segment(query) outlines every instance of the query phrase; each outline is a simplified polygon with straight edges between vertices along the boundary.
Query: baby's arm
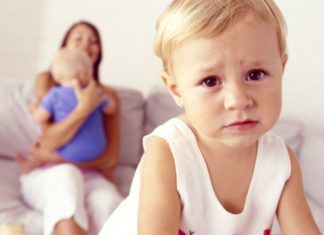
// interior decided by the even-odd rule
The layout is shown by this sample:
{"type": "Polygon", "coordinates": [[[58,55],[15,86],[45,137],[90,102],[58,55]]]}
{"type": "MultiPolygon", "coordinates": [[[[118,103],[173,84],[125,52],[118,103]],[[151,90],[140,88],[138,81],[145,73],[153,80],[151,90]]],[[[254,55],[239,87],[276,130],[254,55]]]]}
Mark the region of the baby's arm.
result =
{"type": "Polygon", "coordinates": [[[320,231],[317,227],[307,203],[302,183],[302,179],[301,170],[296,156],[290,148],[288,148],[290,156],[291,166],[291,175],[285,186],[280,200],[278,209],[277,214],[278,219],[283,235],[288,234],[301,235],[305,234],[312,235],[320,235],[320,231]]]}
{"type": "Polygon", "coordinates": [[[176,235],[178,232],[180,220],[181,204],[176,185],[176,175],[175,166],[171,151],[165,141],[157,137],[152,138],[147,150],[143,157],[141,165],[141,182],[139,206],[138,219],[138,234],[145,235],[149,235],[153,234],[158,235],[172,234],[176,235]]]}
{"type": "Polygon", "coordinates": [[[37,109],[36,107],[36,109],[32,111],[32,115],[35,121],[42,126],[47,123],[50,119],[51,117],[51,113],[47,110],[40,106],[39,105],[37,109]]]}
{"type": "MultiPolygon", "coordinates": [[[[16,156],[16,161],[20,167],[22,173],[26,173],[39,166],[43,163],[42,159],[34,157],[33,153],[32,155],[32,150],[37,148],[38,149],[40,144],[40,140],[37,140],[31,148],[28,154],[24,156],[23,154],[19,153],[16,156]]],[[[31,110],[30,110],[33,117],[36,122],[41,126],[43,126],[50,119],[51,115],[48,111],[40,106],[37,106],[37,107],[31,110]]]]}

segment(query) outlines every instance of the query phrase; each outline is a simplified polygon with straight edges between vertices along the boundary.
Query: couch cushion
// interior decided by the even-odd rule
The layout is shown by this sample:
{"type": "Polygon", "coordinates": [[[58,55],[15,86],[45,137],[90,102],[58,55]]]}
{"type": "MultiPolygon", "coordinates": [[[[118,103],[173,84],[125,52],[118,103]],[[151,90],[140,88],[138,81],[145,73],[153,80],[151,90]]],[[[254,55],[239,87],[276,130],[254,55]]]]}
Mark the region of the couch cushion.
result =
{"type": "Polygon", "coordinates": [[[154,87],[149,94],[146,100],[145,111],[145,119],[144,134],[148,134],[156,127],[171,118],[180,114],[184,111],[176,105],[171,96],[164,87],[154,87]]]}
{"type": "Polygon", "coordinates": [[[23,201],[20,194],[19,183],[19,170],[17,164],[11,159],[6,159],[0,156],[0,207],[0,224],[5,223],[12,223],[19,222],[24,223],[28,234],[38,235],[42,235],[42,217],[40,213],[29,208],[23,201]]]}
{"type": "MultiPolygon", "coordinates": [[[[304,134],[304,141],[301,146],[300,153],[300,164],[302,169],[304,184],[305,191],[309,198],[320,205],[324,212],[324,189],[323,185],[324,173],[324,134],[317,130],[310,129],[306,128],[304,134]]],[[[323,219],[324,221],[324,214],[323,219]]]]}
{"type": "Polygon", "coordinates": [[[301,146],[303,139],[303,126],[302,124],[295,121],[288,120],[284,119],[279,119],[279,120],[275,125],[272,130],[272,131],[280,136],[285,140],[286,144],[290,146],[291,148],[297,155],[299,157],[300,146],[301,146]]]}
{"type": "Polygon", "coordinates": [[[10,156],[14,156],[18,151],[26,153],[36,138],[37,126],[33,120],[28,110],[28,106],[33,96],[32,82],[26,82],[7,80],[1,80],[0,83],[0,154],[10,156]]]}
{"type": "Polygon", "coordinates": [[[11,159],[6,159],[5,157],[1,156],[0,157],[0,177],[1,181],[0,188],[0,201],[3,202],[7,202],[5,203],[0,203],[0,215],[2,211],[3,211],[19,207],[22,205],[20,193],[19,179],[19,175],[20,173],[18,167],[18,165],[11,159]]]}
{"type": "Polygon", "coordinates": [[[118,95],[120,99],[121,107],[121,146],[119,162],[123,164],[130,164],[135,167],[139,161],[141,154],[141,142],[143,134],[144,110],[144,99],[141,93],[138,91],[126,88],[116,88],[118,95]]]}

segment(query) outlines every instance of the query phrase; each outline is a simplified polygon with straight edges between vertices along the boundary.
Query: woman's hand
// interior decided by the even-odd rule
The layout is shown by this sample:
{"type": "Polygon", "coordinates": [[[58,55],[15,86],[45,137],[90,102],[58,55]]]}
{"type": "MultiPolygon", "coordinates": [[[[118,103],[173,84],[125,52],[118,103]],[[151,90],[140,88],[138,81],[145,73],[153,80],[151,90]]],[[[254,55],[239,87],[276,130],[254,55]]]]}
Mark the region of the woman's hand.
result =
{"type": "Polygon", "coordinates": [[[104,99],[103,91],[102,90],[100,86],[92,79],[88,85],[84,88],[82,88],[77,80],[74,80],[73,84],[74,86],[75,92],[78,102],[76,109],[78,109],[83,115],[88,116],[104,99]]]}
{"type": "Polygon", "coordinates": [[[109,141],[109,143],[104,152],[96,159],[92,161],[80,164],[76,164],[81,167],[87,167],[95,169],[102,173],[106,178],[112,182],[114,182],[113,177],[112,179],[113,172],[117,164],[119,155],[120,147],[120,103],[119,98],[116,91],[108,87],[101,85],[101,88],[104,93],[105,97],[109,97],[109,100],[115,102],[115,111],[111,114],[103,114],[105,125],[105,132],[109,141]]]}
{"type": "Polygon", "coordinates": [[[58,163],[65,162],[54,152],[56,151],[51,151],[47,148],[42,147],[41,144],[41,137],[29,150],[27,155],[25,157],[23,154],[19,153],[16,155],[15,159],[19,166],[22,173],[27,173],[36,168],[46,163],[58,163]]]}
{"type": "Polygon", "coordinates": [[[40,166],[41,164],[32,160],[27,156],[25,156],[20,153],[18,153],[15,157],[15,159],[20,169],[21,173],[27,173],[36,168],[40,166]]]}
{"type": "Polygon", "coordinates": [[[32,146],[29,150],[28,154],[28,158],[33,161],[41,164],[48,163],[59,163],[66,162],[54,151],[56,150],[50,150],[50,149],[43,146],[42,146],[41,142],[38,142],[32,146]]]}
{"type": "Polygon", "coordinates": [[[86,88],[81,88],[80,84],[75,80],[73,84],[75,90],[75,94],[77,98],[77,105],[73,111],[64,119],[58,122],[53,123],[49,123],[43,126],[43,135],[42,144],[46,147],[44,148],[55,150],[68,143],[72,139],[84,122],[95,108],[103,101],[104,97],[102,94],[103,93],[101,88],[96,82],[92,80],[86,88]]]}

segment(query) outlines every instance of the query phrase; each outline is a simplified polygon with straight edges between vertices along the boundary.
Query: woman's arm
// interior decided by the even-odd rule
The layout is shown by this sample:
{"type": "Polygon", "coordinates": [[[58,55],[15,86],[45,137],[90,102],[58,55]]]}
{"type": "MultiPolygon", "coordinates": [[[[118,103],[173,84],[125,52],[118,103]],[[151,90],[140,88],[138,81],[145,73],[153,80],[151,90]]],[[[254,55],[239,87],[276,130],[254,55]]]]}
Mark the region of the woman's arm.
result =
{"type": "MultiPolygon", "coordinates": [[[[120,143],[120,104],[118,96],[115,90],[107,87],[102,86],[102,89],[107,97],[112,100],[113,98],[115,105],[115,113],[108,115],[104,115],[105,129],[106,134],[109,139],[109,144],[101,155],[95,160],[83,163],[74,164],[81,167],[85,167],[97,169],[110,179],[111,179],[111,173],[117,163],[119,155],[120,143]]],[[[34,160],[43,163],[47,163],[49,162],[56,163],[67,162],[61,158],[55,152],[56,149],[52,147],[50,148],[45,144],[45,141],[47,136],[42,136],[42,137],[38,144],[35,145],[30,149],[29,154],[34,160]]],[[[75,130],[78,125],[79,124],[72,119],[78,117],[72,114],[68,117],[70,118],[69,122],[74,123],[75,130]]],[[[61,126],[63,124],[60,128],[69,127],[68,121],[60,122],[61,126]]],[[[52,127],[49,125],[55,125],[50,123],[47,128],[52,127]]],[[[48,131],[49,129],[45,130],[48,131]]]]}
{"type": "Polygon", "coordinates": [[[120,150],[120,103],[119,98],[115,90],[104,86],[102,88],[106,95],[109,99],[114,101],[115,109],[113,113],[109,115],[105,114],[104,117],[105,126],[107,138],[109,139],[109,143],[105,150],[100,157],[93,161],[80,164],[77,166],[86,167],[90,167],[95,168],[101,171],[105,175],[109,175],[114,168],[117,164],[118,159],[120,150]]]}
{"type": "Polygon", "coordinates": [[[48,125],[44,126],[44,132],[42,136],[42,146],[51,150],[55,150],[69,142],[74,136],[84,122],[92,111],[103,101],[102,93],[102,89],[97,85],[95,81],[92,81],[86,88],[82,89],[76,81],[74,86],[78,102],[76,107],[66,118],[59,122],[55,123],[48,123],[48,125]]]}
{"type": "Polygon", "coordinates": [[[283,234],[288,234],[301,235],[305,234],[312,235],[320,235],[320,232],[313,218],[310,210],[307,203],[302,183],[302,177],[300,167],[297,158],[293,152],[290,148],[288,148],[290,156],[291,164],[291,175],[289,179],[286,184],[280,200],[279,205],[277,212],[278,220],[283,234]]]}
{"type": "Polygon", "coordinates": [[[167,143],[163,140],[157,137],[152,138],[146,152],[143,157],[141,165],[141,182],[138,217],[138,234],[145,235],[149,235],[153,234],[158,235],[178,235],[179,223],[180,223],[181,203],[177,190],[175,164],[171,152],[167,143]]]}

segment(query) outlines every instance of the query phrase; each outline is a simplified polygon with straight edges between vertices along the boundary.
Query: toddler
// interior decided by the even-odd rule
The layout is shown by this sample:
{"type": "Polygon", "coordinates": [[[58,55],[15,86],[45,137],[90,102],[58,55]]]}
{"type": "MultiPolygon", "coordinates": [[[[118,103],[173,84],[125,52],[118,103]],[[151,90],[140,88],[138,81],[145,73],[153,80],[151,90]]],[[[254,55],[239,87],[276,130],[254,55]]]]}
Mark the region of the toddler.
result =
{"type": "Polygon", "coordinates": [[[176,104],[184,109],[183,114],[164,123],[144,138],[144,154],[132,183],[130,195],[125,199],[108,220],[101,231],[100,235],[160,235],[185,235],[232,235],[236,234],[253,235],[270,234],[274,218],[277,216],[283,234],[320,234],[309,209],[303,191],[301,173],[296,156],[280,137],[270,132],[280,114],[281,106],[282,77],[287,59],[285,22],[281,13],[273,0],[173,0],[158,22],[155,44],[155,51],[163,63],[162,79],[176,104]]]}

